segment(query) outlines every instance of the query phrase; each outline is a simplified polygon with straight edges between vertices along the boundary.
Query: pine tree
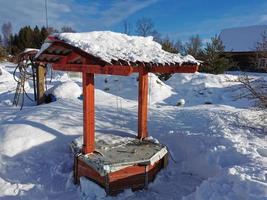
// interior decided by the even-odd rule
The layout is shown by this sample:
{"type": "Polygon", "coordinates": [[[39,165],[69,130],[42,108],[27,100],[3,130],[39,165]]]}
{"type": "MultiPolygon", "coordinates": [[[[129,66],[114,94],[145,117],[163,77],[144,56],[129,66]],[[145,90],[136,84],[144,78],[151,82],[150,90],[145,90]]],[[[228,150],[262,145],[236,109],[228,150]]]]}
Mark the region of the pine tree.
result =
{"type": "Polygon", "coordinates": [[[33,31],[33,47],[36,48],[40,48],[42,44],[41,33],[38,27],[39,26],[35,26],[34,30],[33,31]]]}
{"type": "Polygon", "coordinates": [[[224,46],[222,42],[218,36],[216,35],[214,35],[216,36],[211,38],[211,42],[208,42],[206,47],[204,50],[204,65],[202,71],[217,74],[224,73],[230,66],[230,60],[222,55],[222,54],[224,51],[224,46]]]}
{"type": "Polygon", "coordinates": [[[48,36],[49,35],[48,30],[44,27],[42,27],[40,32],[41,42],[43,43],[48,36]]]}

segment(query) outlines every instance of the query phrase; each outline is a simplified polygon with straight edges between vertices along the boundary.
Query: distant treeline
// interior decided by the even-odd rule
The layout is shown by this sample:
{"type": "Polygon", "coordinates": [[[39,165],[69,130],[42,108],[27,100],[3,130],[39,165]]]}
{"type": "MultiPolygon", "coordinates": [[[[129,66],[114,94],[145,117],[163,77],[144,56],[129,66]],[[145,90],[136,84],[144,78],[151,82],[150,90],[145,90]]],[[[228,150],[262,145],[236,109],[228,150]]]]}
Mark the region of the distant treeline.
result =
{"type": "Polygon", "coordinates": [[[19,53],[25,49],[26,48],[33,48],[40,49],[44,41],[47,37],[49,33],[48,34],[48,30],[44,27],[40,28],[38,26],[34,26],[36,27],[32,29],[30,26],[26,26],[22,28],[21,28],[19,32],[16,34],[10,36],[10,44],[8,48],[7,48],[10,54],[15,55],[18,53],[19,53]]]}

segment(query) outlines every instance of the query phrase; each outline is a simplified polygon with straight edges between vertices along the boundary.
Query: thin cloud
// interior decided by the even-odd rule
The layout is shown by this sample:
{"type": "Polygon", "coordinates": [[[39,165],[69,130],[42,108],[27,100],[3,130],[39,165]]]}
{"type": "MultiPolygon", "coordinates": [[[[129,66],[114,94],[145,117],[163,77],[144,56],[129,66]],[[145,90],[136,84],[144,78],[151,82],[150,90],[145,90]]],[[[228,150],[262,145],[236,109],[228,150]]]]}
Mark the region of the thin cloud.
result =
{"type": "MultiPolygon", "coordinates": [[[[114,25],[122,21],[133,14],[158,1],[159,0],[135,0],[127,1],[129,0],[121,1],[115,0],[105,1],[105,3],[101,3],[101,1],[91,1],[80,3],[74,0],[67,0],[63,1],[57,0],[48,0],[48,17],[49,25],[58,28],[65,25],[70,26],[79,31],[82,30],[101,30],[110,28],[114,25]]],[[[12,21],[14,32],[18,31],[20,27],[27,25],[34,26],[36,25],[41,26],[45,25],[45,11],[44,0],[25,0],[21,1],[15,0],[0,0],[1,7],[0,8],[0,25],[8,21],[12,21]]]]}
{"type": "MultiPolygon", "coordinates": [[[[45,10],[44,1],[36,0],[25,0],[21,1],[13,0],[0,0],[1,7],[0,8],[0,22],[1,24],[7,21],[12,22],[14,31],[17,31],[21,26],[30,25],[32,26],[37,25],[41,26],[45,25],[45,10]]],[[[49,21],[53,21],[55,25],[62,25],[65,23],[60,21],[60,16],[67,13],[71,11],[70,7],[66,4],[60,3],[56,0],[49,0],[48,11],[49,21]]]]}
{"type": "Polygon", "coordinates": [[[97,30],[106,29],[122,21],[131,15],[147,7],[152,4],[157,2],[159,0],[140,0],[122,1],[118,1],[112,0],[114,1],[110,1],[104,6],[99,2],[92,4],[91,3],[85,6],[80,6],[80,11],[78,15],[71,16],[74,21],[79,20],[75,25],[78,29],[97,30]]]}

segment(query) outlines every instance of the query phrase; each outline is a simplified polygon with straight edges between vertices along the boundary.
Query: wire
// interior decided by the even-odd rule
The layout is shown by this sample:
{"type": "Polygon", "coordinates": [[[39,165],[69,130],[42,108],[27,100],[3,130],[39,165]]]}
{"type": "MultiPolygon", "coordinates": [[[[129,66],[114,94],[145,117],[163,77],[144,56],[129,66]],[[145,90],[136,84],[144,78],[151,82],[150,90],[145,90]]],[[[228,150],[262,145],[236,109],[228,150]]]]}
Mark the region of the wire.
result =
{"type": "MultiPolygon", "coordinates": [[[[29,60],[24,60],[27,62],[21,62],[18,64],[13,72],[13,79],[17,82],[17,86],[16,91],[13,102],[13,105],[18,105],[21,96],[21,106],[20,110],[22,110],[23,107],[25,102],[25,95],[30,101],[34,102],[34,100],[30,97],[26,91],[25,86],[25,82],[31,80],[35,81],[34,79],[35,73],[33,69],[33,66],[34,64],[31,59],[27,59],[29,60]],[[27,71],[27,67],[28,69],[30,65],[32,68],[32,69],[31,73],[27,71]],[[16,76],[17,71],[19,68],[19,80],[16,76]]],[[[35,84],[34,82],[34,86],[35,88],[35,84]]]]}

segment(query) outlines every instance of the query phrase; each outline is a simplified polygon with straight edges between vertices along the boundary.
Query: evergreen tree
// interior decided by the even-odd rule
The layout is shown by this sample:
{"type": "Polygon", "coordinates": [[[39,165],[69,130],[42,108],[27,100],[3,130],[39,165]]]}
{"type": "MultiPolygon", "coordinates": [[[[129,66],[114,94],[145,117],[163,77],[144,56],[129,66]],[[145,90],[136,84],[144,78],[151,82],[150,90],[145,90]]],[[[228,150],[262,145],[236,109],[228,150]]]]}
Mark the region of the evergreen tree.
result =
{"type": "Polygon", "coordinates": [[[211,42],[209,42],[204,50],[204,64],[202,70],[202,71],[210,73],[218,74],[223,73],[230,67],[230,60],[222,55],[222,54],[224,51],[224,46],[222,42],[218,36],[216,36],[211,38],[211,42]]]}
{"type": "Polygon", "coordinates": [[[41,32],[40,31],[38,27],[39,26],[35,26],[34,30],[33,31],[33,47],[36,48],[40,48],[42,44],[41,32]]]}
{"type": "Polygon", "coordinates": [[[33,27],[35,28],[33,29],[29,26],[24,26],[26,27],[22,27],[17,34],[13,35],[10,36],[11,44],[11,53],[14,55],[23,51],[24,51],[25,48],[35,48],[39,49],[48,35],[48,32],[46,28],[44,27],[41,28],[41,29],[37,26],[33,27]]]}
{"type": "Polygon", "coordinates": [[[49,34],[47,29],[43,26],[41,29],[40,34],[42,44],[48,36],[49,34]]]}

